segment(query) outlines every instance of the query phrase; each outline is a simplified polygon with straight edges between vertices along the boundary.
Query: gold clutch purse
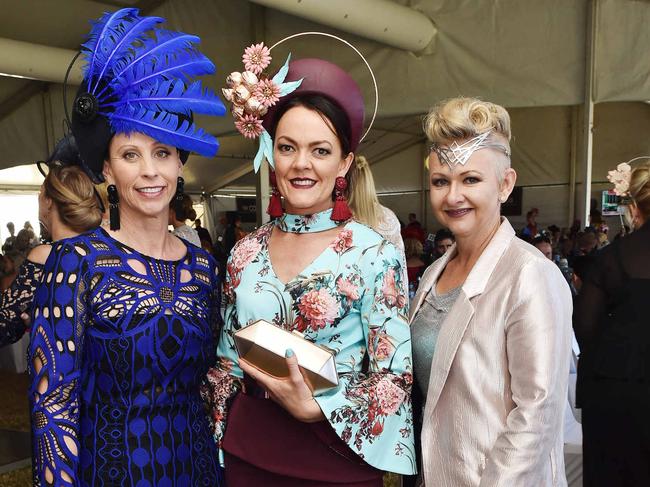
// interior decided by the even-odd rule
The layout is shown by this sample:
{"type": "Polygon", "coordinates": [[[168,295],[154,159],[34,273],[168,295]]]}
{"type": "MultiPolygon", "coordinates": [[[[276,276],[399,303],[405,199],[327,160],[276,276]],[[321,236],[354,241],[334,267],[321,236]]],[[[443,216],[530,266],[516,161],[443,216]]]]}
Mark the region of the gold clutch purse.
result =
{"type": "Polygon", "coordinates": [[[318,345],[306,339],[298,332],[289,332],[265,320],[259,320],[233,333],[239,356],[259,369],[270,375],[277,377],[289,377],[289,372],[286,365],[285,352],[289,347],[294,351],[299,365],[313,386],[314,392],[326,390],[338,386],[338,378],[333,351],[318,345]]]}

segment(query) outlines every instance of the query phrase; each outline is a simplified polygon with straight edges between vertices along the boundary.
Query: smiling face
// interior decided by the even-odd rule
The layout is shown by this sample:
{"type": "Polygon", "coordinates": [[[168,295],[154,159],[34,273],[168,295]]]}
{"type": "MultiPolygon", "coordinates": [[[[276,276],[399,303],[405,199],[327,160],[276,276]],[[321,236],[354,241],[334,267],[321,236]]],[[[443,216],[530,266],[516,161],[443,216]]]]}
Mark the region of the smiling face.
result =
{"type": "Polygon", "coordinates": [[[496,157],[507,157],[502,153],[492,148],[484,148],[473,153],[465,165],[455,165],[453,170],[445,163],[441,164],[435,152],[430,153],[430,200],[435,217],[442,226],[448,227],[457,238],[465,238],[490,232],[500,224],[500,204],[507,199],[513,188],[516,180],[516,172],[508,167],[501,176],[497,172],[503,165],[496,161],[496,157]]]}
{"type": "Polygon", "coordinates": [[[116,185],[120,201],[120,210],[136,218],[160,218],[167,221],[169,204],[176,191],[177,179],[182,174],[182,165],[176,148],[159,142],[141,133],[117,134],[112,138],[109,148],[109,158],[104,165],[104,173],[108,183],[116,185]]]}
{"type": "Polygon", "coordinates": [[[330,122],[317,112],[301,106],[297,106],[288,110],[279,121],[275,132],[274,153],[275,168],[278,190],[285,199],[287,212],[295,214],[313,214],[327,209],[333,206],[332,195],[336,178],[345,176],[353,159],[353,153],[343,154],[341,144],[330,122]]]}

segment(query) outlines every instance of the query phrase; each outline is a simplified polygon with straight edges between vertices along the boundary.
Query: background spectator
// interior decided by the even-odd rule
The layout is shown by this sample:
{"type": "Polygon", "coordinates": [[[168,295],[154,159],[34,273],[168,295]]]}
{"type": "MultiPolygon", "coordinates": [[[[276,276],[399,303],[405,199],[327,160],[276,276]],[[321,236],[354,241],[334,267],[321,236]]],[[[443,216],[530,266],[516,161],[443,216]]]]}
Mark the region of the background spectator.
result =
{"type": "Polygon", "coordinates": [[[241,228],[241,217],[235,212],[227,212],[226,217],[228,222],[224,234],[224,247],[227,255],[229,255],[236,242],[245,236],[245,232],[241,228]]]}
{"type": "Polygon", "coordinates": [[[408,238],[412,238],[416,239],[422,243],[424,243],[426,236],[425,230],[419,221],[418,221],[415,213],[409,213],[408,218],[409,222],[406,226],[402,231],[402,236],[405,241],[408,238]]]}
{"type": "Polygon", "coordinates": [[[445,254],[450,247],[454,244],[455,238],[452,232],[448,228],[444,228],[437,231],[435,235],[434,242],[434,260],[440,257],[445,254]]]}
{"type": "Polygon", "coordinates": [[[578,235],[578,255],[589,255],[595,252],[598,248],[598,239],[596,235],[593,231],[586,231],[578,235]]]}
{"type": "Polygon", "coordinates": [[[423,252],[423,245],[419,240],[412,238],[407,238],[404,243],[409,287],[409,294],[412,299],[417,289],[420,277],[427,266],[421,257],[423,252]]]}
{"type": "Polygon", "coordinates": [[[211,236],[209,232],[206,228],[202,227],[201,220],[199,219],[195,219],[195,229],[200,238],[201,242],[206,241],[210,243],[210,248],[213,245],[211,236]]]}
{"type": "Polygon", "coordinates": [[[534,238],[532,242],[533,245],[544,254],[544,256],[550,260],[553,260],[553,250],[552,246],[551,241],[546,235],[541,235],[534,238]]]}
{"type": "Polygon", "coordinates": [[[13,248],[15,250],[22,254],[25,257],[34,246],[35,246],[36,238],[34,231],[30,228],[22,228],[18,233],[15,240],[13,248]]]}
{"type": "Polygon", "coordinates": [[[535,219],[539,216],[539,211],[537,208],[533,208],[527,212],[526,217],[527,221],[527,225],[522,229],[521,233],[521,237],[525,240],[530,242],[538,233],[538,227],[535,219]]]}
{"type": "Polygon", "coordinates": [[[15,235],[15,227],[13,222],[8,222],[6,226],[10,234],[10,235],[5,241],[2,247],[2,252],[5,253],[12,249],[16,238],[15,235]]]}
{"type": "Polygon", "coordinates": [[[176,198],[172,199],[169,206],[169,210],[168,223],[174,227],[172,233],[178,237],[183,239],[190,243],[199,247],[201,246],[200,238],[196,230],[192,228],[185,223],[187,219],[194,221],[196,218],[196,212],[193,208],[193,202],[191,198],[188,194],[183,194],[180,206],[176,201],[176,198]]]}

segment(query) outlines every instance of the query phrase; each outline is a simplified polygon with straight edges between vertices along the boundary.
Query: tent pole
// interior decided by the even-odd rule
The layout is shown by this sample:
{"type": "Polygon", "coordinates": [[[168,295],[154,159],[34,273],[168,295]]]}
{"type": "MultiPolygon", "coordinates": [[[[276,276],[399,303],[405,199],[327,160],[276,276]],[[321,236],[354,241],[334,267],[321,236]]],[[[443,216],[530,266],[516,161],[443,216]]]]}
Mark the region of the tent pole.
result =
{"type": "Polygon", "coordinates": [[[418,163],[421,164],[420,169],[421,180],[420,189],[420,197],[421,203],[420,207],[421,215],[421,220],[426,231],[429,232],[429,227],[427,205],[428,204],[427,191],[429,183],[429,171],[424,165],[424,161],[428,156],[428,146],[426,143],[422,143],[422,156],[418,163]]]}
{"type": "Polygon", "coordinates": [[[420,11],[390,0],[279,0],[249,0],[252,2],[349,33],[367,38],[392,47],[414,52],[421,52],[435,39],[436,28],[430,18],[420,11]]]}
{"type": "Polygon", "coordinates": [[[579,112],[579,106],[576,105],[571,107],[571,130],[570,163],[569,186],[569,198],[568,219],[567,226],[571,227],[576,217],[576,177],[579,155],[578,150],[580,117],[579,112]]]}
{"type": "Polygon", "coordinates": [[[591,190],[593,158],[593,131],[594,109],[594,83],[595,61],[595,47],[597,23],[597,12],[598,0],[590,0],[588,7],[586,38],[585,94],[582,122],[582,129],[581,179],[582,183],[578,205],[578,217],[583,227],[587,226],[591,203],[591,190]]]}
{"type": "MultiPolygon", "coordinates": [[[[256,184],[256,222],[258,226],[268,222],[270,218],[266,211],[270,199],[269,166],[267,163],[263,162],[257,175],[256,184]]],[[[266,42],[266,26],[265,21],[266,11],[265,7],[257,5],[251,5],[251,33],[255,43],[266,42]]]]}
{"type": "MultiPolygon", "coordinates": [[[[66,70],[70,62],[77,53],[77,51],[3,38],[0,38],[0,76],[7,76],[59,83],[63,83],[66,70]]],[[[73,85],[80,85],[83,78],[81,68],[82,62],[74,65],[70,73],[69,83],[73,85]]]]}

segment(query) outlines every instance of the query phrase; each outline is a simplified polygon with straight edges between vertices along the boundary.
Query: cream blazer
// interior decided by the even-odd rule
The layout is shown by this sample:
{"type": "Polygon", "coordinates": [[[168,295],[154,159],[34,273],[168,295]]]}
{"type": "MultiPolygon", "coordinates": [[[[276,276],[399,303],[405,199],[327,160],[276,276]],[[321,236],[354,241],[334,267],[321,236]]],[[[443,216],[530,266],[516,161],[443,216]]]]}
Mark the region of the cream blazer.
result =
{"type": "MultiPolygon", "coordinates": [[[[442,325],[432,362],[422,432],[423,477],[426,487],[500,486],[509,487],[566,486],[562,432],[570,362],[572,300],[568,285],[557,266],[532,246],[517,238],[509,222],[503,218],[501,226],[472,269],[457,300],[442,325]]],[[[411,308],[411,322],[423,300],[456,250],[454,245],[445,255],[430,266],[422,278],[411,308]]]]}

